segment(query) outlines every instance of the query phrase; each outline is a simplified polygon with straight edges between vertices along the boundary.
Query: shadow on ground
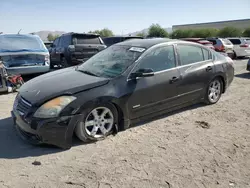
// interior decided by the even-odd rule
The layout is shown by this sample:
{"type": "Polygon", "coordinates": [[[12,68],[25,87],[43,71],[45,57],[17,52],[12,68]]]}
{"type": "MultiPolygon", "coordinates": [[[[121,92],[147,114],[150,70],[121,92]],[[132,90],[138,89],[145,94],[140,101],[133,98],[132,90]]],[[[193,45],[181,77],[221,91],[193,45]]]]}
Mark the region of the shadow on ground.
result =
{"type": "Polygon", "coordinates": [[[169,117],[170,116],[180,113],[185,111],[192,110],[202,107],[207,106],[203,103],[197,103],[199,104],[194,104],[190,106],[185,107],[180,109],[175,110],[171,112],[161,111],[163,112],[159,115],[155,115],[149,116],[145,118],[139,120],[134,123],[133,124],[130,128],[131,128],[143,125],[147,123],[149,123],[153,121],[169,117]]]}
{"type": "Polygon", "coordinates": [[[64,150],[50,146],[39,146],[39,147],[31,145],[25,142],[18,137],[14,128],[12,118],[6,118],[4,119],[0,119],[0,158],[8,159],[23,158],[28,157],[39,156],[54,153],[61,152],[64,150]]]}
{"type": "MultiPolygon", "coordinates": [[[[12,118],[8,117],[10,118],[0,119],[0,158],[7,159],[13,159],[31,157],[40,156],[55,153],[61,152],[65,151],[65,150],[55,147],[48,145],[38,146],[34,146],[28,143],[23,140],[18,136],[14,127],[13,124],[12,118]]],[[[192,110],[204,106],[203,104],[197,104],[189,107],[183,108],[179,110],[169,113],[163,111],[162,114],[154,117],[148,117],[145,119],[141,119],[140,122],[134,123],[131,127],[131,128],[145,124],[158,119],[165,118],[172,115],[188,110],[192,110]]],[[[74,136],[73,138],[73,142],[72,147],[78,146],[81,145],[85,145],[81,141],[74,136]]]]}
{"type": "Polygon", "coordinates": [[[235,75],[235,77],[247,79],[250,79],[250,73],[248,72],[244,73],[235,75]]]}

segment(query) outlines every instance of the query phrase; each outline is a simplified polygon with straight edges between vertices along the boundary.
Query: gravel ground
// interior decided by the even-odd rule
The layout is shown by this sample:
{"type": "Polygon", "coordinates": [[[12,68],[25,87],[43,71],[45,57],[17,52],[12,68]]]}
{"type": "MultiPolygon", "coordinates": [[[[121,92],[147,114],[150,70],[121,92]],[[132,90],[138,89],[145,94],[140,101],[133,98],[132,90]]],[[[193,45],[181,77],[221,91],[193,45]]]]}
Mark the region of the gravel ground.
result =
{"type": "Polygon", "coordinates": [[[121,132],[114,137],[110,136],[106,140],[91,144],[85,145],[76,140],[73,147],[66,151],[51,147],[35,147],[25,143],[17,137],[13,129],[10,114],[15,94],[0,95],[0,187],[21,188],[73,188],[84,187],[113,188],[150,188],[156,188],[160,187],[169,188],[223,188],[250,188],[250,182],[250,73],[245,72],[246,60],[235,61],[236,69],[236,76],[232,84],[227,92],[216,105],[209,106],[201,105],[196,105],[137,127],[121,132]]]}

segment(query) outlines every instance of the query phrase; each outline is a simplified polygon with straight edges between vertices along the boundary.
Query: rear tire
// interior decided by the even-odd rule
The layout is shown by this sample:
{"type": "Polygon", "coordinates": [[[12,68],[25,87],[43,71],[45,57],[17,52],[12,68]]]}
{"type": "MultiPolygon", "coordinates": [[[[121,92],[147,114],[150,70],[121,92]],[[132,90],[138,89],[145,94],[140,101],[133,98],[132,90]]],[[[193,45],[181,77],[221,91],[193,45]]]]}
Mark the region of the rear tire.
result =
{"type": "Polygon", "coordinates": [[[61,60],[61,67],[64,68],[70,67],[70,66],[66,58],[64,57],[62,57],[61,60]]]}
{"type": "Polygon", "coordinates": [[[78,123],[75,129],[75,132],[77,136],[81,141],[86,142],[102,140],[112,133],[115,127],[115,124],[119,123],[118,122],[118,114],[117,110],[115,106],[109,103],[105,103],[107,104],[99,104],[87,109],[84,109],[81,121],[78,123]]]}
{"type": "Polygon", "coordinates": [[[211,105],[209,104],[214,104],[218,102],[222,94],[223,90],[223,83],[221,79],[217,77],[218,78],[214,78],[208,85],[207,90],[205,96],[205,103],[211,105]]]}
{"type": "Polygon", "coordinates": [[[232,59],[237,59],[237,56],[235,52],[233,52],[232,59]]]}

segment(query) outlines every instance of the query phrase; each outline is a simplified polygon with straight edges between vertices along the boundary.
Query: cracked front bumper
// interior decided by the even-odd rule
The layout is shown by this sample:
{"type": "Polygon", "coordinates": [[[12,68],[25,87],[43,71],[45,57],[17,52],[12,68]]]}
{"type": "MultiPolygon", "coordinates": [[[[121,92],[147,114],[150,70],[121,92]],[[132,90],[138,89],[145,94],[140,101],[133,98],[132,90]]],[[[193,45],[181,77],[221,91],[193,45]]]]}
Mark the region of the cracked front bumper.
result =
{"type": "Polygon", "coordinates": [[[12,111],[11,113],[17,132],[21,138],[33,144],[39,144],[44,143],[54,145],[64,149],[69,149],[72,145],[72,138],[74,131],[75,127],[78,122],[80,115],[67,116],[49,119],[44,120],[42,119],[38,120],[36,119],[32,120],[28,123],[17,111],[12,111]]]}

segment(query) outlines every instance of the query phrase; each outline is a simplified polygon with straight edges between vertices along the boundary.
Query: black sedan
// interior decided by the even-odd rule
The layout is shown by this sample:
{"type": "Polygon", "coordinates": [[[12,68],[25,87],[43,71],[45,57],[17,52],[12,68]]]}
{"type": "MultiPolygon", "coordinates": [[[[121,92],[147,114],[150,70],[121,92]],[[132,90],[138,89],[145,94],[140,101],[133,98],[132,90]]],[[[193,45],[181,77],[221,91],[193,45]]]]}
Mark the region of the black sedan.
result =
{"type": "Polygon", "coordinates": [[[202,45],[183,41],[164,39],[136,39],[116,44],[97,54],[81,65],[52,72],[35,78],[24,84],[16,98],[12,113],[16,128],[20,136],[33,143],[46,143],[55,145],[62,148],[70,148],[74,132],[83,142],[96,141],[102,139],[111,134],[126,129],[134,122],[176,109],[196,103],[203,102],[210,104],[215,104],[226,90],[234,78],[234,68],[232,60],[202,45]]]}

